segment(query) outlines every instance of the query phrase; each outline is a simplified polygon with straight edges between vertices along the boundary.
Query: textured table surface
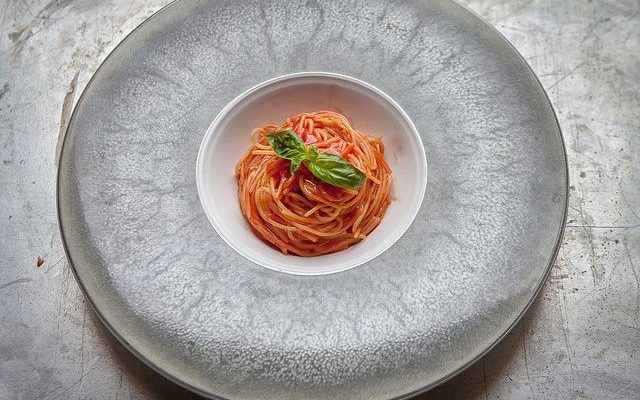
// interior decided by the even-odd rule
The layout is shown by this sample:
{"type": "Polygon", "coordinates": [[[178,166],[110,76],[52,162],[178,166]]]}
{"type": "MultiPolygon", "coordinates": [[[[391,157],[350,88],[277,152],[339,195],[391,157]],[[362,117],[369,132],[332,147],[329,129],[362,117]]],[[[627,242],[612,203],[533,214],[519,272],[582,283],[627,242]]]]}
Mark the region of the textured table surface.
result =
{"type": "MultiPolygon", "coordinates": [[[[501,1],[478,0],[463,2],[502,32],[528,61],[546,89],[556,109],[566,140],[570,172],[570,208],[564,240],[555,267],[538,300],[509,336],[477,364],[421,399],[640,399],[640,149],[640,2],[633,0],[611,2],[600,0],[523,0],[501,1]]],[[[66,262],[58,232],[55,207],[56,150],[78,96],[102,60],[127,33],[164,4],[167,0],[94,2],[89,0],[9,1],[0,3],[0,280],[0,398],[35,399],[141,399],[198,398],[149,370],[111,337],[87,305],[66,262]],[[37,268],[38,257],[45,261],[37,268]]]]}

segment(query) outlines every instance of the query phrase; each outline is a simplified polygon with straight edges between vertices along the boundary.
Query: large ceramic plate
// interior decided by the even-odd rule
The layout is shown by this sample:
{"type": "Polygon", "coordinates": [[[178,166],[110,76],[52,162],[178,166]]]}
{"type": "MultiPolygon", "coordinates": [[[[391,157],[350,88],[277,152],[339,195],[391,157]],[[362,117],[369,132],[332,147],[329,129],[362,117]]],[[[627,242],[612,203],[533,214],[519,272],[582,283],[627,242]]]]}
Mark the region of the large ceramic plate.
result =
{"type": "Polygon", "coordinates": [[[451,1],[232,1],[202,2],[185,0],[171,4],[135,30],[106,60],[87,87],[74,112],[62,150],[58,180],[59,220],[67,252],[82,288],[108,328],[137,355],[165,375],[202,394],[226,398],[389,398],[407,396],[432,387],[455,374],[489,350],[518,320],[542,286],[560,241],[567,200],[566,162],[560,130],[546,95],[526,63],[501,35],[466,10],[451,1]],[[384,91],[408,113],[423,140],[429,167],[426,194],[416,219],[400,240],[379,256],[365,264],[340,273],[317,276],[288,275],[253,264],[228,246],[210,225],[198,199],[194,169],[201,139],[220,110],[241,92],[271,78],[300,71],[327,71],[355,77],[384,91]]]}

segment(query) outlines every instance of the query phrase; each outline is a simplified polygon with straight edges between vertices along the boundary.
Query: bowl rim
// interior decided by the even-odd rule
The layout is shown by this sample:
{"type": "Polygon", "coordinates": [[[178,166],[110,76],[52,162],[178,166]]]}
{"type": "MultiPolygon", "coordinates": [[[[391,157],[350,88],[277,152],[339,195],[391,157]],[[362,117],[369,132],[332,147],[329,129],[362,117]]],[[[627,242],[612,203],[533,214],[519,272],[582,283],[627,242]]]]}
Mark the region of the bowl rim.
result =
{"type": "Polygon", "coordinates": [[[419,132],[411,119],[401,106],[387,94],[375,86],[364,81],[344,74],[322,71],[307,71],[284,74],[261,82],[242,92],[221,109],[208,127],[199,146],[195,169],[195,178],[199,200],[209,222],[220,237],[237,253],[252,263],[271,270],[298,276],[319,276],[344,272],[367,263],[381,255],[394,245],[406,232],[411,226],[424,202],[428,178],[428,168],[425,148],[419,132]],[[376,95],[391,106],[398,119],[407,124],[405,134],[418,144],[418,164],[425,167],[422,172],[423,176],[419,183],[417,199],[411,203],[412,208],[406,215],[408,223],[386,243],[380,248],[361,256],[354,262],[348,262],[341,266],[327,271],[310,270],[294,271],[287,268],[278,267],[256,257],[235,243],[224,230],[220,227],[221,223],[211,210],[210,206],[205,201],[204,176],[206,152],[215,142],[217,138],[213,134],[218,126],[235,107],[255,93],[266,87],[279,83],[300,78],[323,78],[336,79],[359,86],[376,95]]]}

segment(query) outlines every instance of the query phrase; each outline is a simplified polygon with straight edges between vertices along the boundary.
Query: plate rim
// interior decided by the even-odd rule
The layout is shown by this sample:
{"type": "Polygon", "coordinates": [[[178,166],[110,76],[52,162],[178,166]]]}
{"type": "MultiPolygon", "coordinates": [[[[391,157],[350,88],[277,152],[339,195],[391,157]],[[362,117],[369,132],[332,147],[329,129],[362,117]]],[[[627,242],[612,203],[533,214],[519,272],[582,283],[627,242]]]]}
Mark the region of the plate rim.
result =
{"type": "MultiPolygon", "coordinates": [[[[564,165],[564,194],[561,199],[564,203],[560,228],[557,233],[554,247],[549,262],[541,279],[536,285],[534,291],[522,310],[508,326],[503,333],[494,339],[492,343],[482,351],[454,370],[420,388],[394,398],[400,400],[408,399],[429,391],[441,385],[454,378],[472,366],[497,346],[518,325],[537,299],[552,270],[561,246],[565,230],[569,204],[569,188],[570,184],[567,151],[563,133],[556,110],[540,80],[527,61],[511,42],[493,25],[467,6],[460,3],[456,0],[439,0],[446,1],[463,12],[469,14],[495,35],[513,52],[533,78],[539,87],[551,111],[558,131],[562,153],[561,161],[564,165]]],[[[159,14],[175,6],[182,0],[173,0],[153,13],[121,39],[100,64],[84,87],[73,108],[72,114],[61,138],[57,139],[62,142],[57,156],[55,176],[57,225],[64,252],[70,268],[81,291],[94,313],[111,334],[124,347],[145,365],[169,381],[205,398],[216,400],[228,400],[228,399],[205,391],[168,372],[150,360],[126,340],[111,324],[101,312],[88,292],[76,269],[65,237],[61,215],[61,184],[61,166],[69,132],[72,123],[77,116],[79,105],[85,100],[85,96],[99,72],[122,44],[144,26],[157,18],[159,14]]]]}

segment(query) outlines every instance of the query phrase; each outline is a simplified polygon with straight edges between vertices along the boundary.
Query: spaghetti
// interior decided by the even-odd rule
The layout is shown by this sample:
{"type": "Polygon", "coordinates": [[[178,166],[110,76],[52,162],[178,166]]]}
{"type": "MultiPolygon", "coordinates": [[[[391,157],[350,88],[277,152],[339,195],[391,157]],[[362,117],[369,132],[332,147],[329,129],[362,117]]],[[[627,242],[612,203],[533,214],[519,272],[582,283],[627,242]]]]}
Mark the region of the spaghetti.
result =
{"type": "Polygon", "coordinates": [[[343,250],[364,239],[381,221],[391,201],[390,192],[392,177],[391,170],[383,157],[384,145],[381,138],[374,138],[352,128],[346,117],[330,110],[311,113],[302,113],[289,118],[280,126],[269,124],[256,129],[251,134],[252,145],[235,167],[241,211],[257,235],[286,254],[290,253],[301,256],[315,256],[343,250]],[[267,140],[267,136],[283,129],[291,130],[303,140],[306,145],[315,147],[319,153],[328,152],[340,156],[364,173],[366,177],[362,186],[357,189],[341,188],[321,181],[312,175],[304,164],[294,173],[290,173],[290,161],[278,157],[267,140]]]}

